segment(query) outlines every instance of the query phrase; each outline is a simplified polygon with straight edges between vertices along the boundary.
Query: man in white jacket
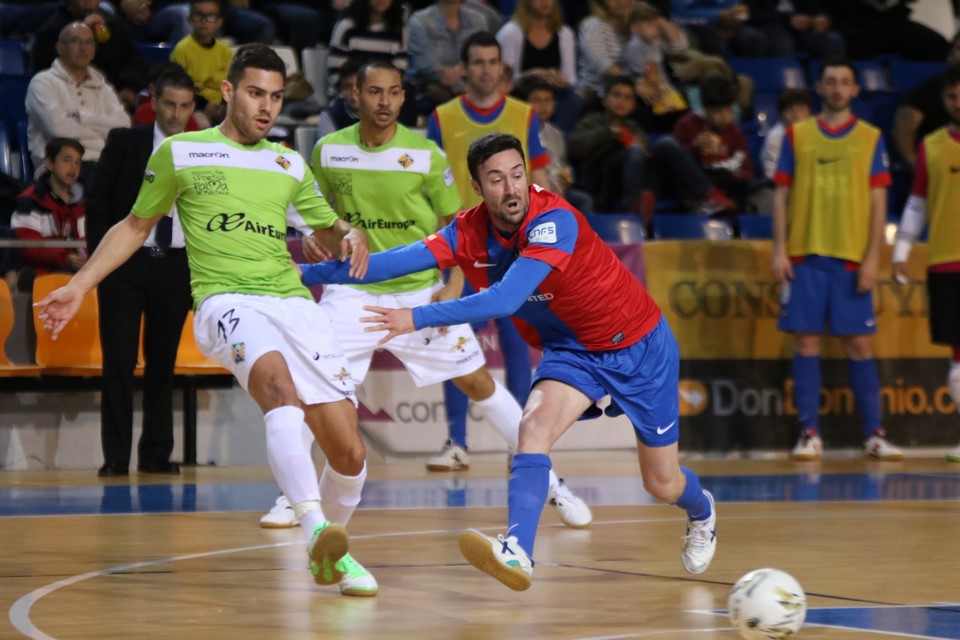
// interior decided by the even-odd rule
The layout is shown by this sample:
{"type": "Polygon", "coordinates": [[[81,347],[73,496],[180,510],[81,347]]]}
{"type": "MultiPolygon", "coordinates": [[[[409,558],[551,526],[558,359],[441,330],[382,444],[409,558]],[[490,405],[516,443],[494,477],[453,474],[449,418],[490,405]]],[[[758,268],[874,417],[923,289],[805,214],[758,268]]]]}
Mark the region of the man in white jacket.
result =
{"type": "Polygon", "coordinates": [[[85,148],[81,178],[91,187],[96,164],[111,129],[130,126],[130,119],[113,88],[106,82],[103,74],[90,65],[96,51],[96,42],[93,31],[86,24],[77,22],[68,25],[61,32],[56,47],[58,56],[50,68],[35,75],[28,86],[25,104],[28,117],[28,146],[38,175],[42,170],[45,144],[54,137],[76,138],[85,148]]]}

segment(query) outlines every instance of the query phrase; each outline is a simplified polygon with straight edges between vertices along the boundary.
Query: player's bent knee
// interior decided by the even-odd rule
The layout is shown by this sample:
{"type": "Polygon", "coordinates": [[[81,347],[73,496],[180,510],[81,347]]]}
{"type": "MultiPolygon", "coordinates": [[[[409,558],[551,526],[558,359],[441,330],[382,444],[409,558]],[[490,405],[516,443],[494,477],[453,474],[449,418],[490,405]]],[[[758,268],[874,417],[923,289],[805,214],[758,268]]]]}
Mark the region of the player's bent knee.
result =
{"type": "Polygon", "coordinates": [[[549,453],[555,438],[549,424],[535,415],[525,415],[521,421],[519,433],[519,451],[526,453],[549,453]]]}
{"type": "Polygon", "coordinates": [[[366,455],[365,448],[361,440],[359,443],[350,443],[346,446],[338,447],[337,450],[329,452],[324,451],[329,465],[336,471],[341,474],[348,476],[355,476],[362,471],[366,455]]]}
{"type": "Polygon", "coordinates": [[[470,374],[453,379],[453,383],[472,401],[477,402],[485,400],[492,396],[495,390],[495,384],[493,379],[486,367],[481,367],[470,374]]]}

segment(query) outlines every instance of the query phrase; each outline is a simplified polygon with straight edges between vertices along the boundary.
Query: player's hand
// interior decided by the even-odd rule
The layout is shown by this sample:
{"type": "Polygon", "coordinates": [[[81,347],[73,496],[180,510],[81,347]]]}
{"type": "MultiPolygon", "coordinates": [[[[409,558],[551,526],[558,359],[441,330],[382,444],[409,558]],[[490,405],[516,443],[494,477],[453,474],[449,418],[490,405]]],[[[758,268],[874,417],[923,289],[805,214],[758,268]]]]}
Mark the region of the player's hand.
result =
{"type": "Polygon", "coordinates": [[[892,276],[894,281],[900,284],[909,284],[912,280],[908,271],[906,262],[896,262],[892,264],[892,276]]]}
{"type": "Polygon", "coordinates": [[[369,251],[367,235],[361,230],[357,228],[353,228],[341,239],[341,261],[350,260],[350,268],[349,275],[351,278],[362,279],[366,274],[369,263],[369,251]]]}
{"type": "Polygon", "coordinates": [[[304,256],[309,263],[314,263],[336,259],[336,256],[325,247],[315,233],[302,238],[302,248],[304,256]]]}
{"type": "Polygon", "coordinates": [[[43,323],[43,328],[51,333],[51,339],[56,340],[59,334],[69,321],[76,313],[81,305],[84,296],[82,292],[68,284],[55,290],[32,306],[40,309],[39,318],[43,323]]]}
{"type": "Polygon", "coordinates": [[[387,331],[388,335],[379,341],[377,345],[382,346],[394,337],[411,333],[415,331],[412,310],[408,308],[394,309],[375,306],[364,306],[363,310],[379,314],[375,316],[360,317],[361,322],[371,324],[363,330],[369,332],[387,331]]]}
{"type": "Polygon", "coordinates": [[[866,293],[872,290],[876,285],[878,281],[878,267],[876,259],[867,259],[861,265],[858,272],[858,282],[857,289],[859,293],[866,293]]]}
{"type": "Polygon", "coordinates": [[[781,252],[776,252],[773,257],[772,266],[773,274],[776,281],[782,285],[790,282],[794,277],[794,273],[791,262],[786,254],[781,252]]]}

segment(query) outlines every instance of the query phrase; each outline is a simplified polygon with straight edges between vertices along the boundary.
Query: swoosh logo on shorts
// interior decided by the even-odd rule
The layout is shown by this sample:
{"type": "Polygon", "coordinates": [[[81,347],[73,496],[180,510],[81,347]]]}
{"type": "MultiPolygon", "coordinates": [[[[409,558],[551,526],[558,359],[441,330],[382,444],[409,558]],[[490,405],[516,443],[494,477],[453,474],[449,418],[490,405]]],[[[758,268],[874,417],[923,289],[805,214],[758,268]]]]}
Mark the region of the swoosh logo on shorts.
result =
{"type": "Polygon", "coordinates": [[[474,263],[474,268],[487,268],[496,266],[496,263],[483,263],[478,260],[477,259],[474,263]]]}
{"type": "Polygon", "coordinates": [[[676,424],[676,419],[675,421],[671,423],[665,427],[658,427],[656,431],[658,435],[662,435],[668,431],[676,424]]]}

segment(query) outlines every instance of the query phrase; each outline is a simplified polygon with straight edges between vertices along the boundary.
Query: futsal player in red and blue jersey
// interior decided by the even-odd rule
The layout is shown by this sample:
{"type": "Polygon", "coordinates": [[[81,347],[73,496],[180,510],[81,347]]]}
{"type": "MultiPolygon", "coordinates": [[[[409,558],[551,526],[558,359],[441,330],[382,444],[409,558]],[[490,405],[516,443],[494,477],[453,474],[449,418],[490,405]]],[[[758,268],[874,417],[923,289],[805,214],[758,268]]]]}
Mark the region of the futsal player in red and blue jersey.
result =
{"type": "MultiPolygon", "coordinates": [[[[524,590],[532,584],[534,536],[546,498],[551,445],[605,394],[631,419],[638,439],[639,460],[645,489],[656,499],[681,507],[689,518],[680,556],[687,571],[700,574],[708,568],[716,549],[714,500],[694,472],[679,465],[678,347],[669,326],[649,294],[588,225],[582,214],[559,196],[528,183],[522,146],[514,136],[490,133],[471,144],[467,156],[473,187],[482,198],[481,204],[459,215],[451,224],[420,242],[372,255],[366,281],[377,281],[428,268],[459,266],[478,293],[458,299],[409,309],[366,308],[377,315],[361,319],[371,325],[367,330],[388,332],[381,342],[419,329],[512,316],[526,342],[544,352],[521,421],[518,453],[514,457],[509,487],[507,533],[494,538],[470,529],[460,536],[460,550],[473,565],[515,590],[524,590]]],[[[305,284],[350,282],[347,263],[327,262],[302,267],[305,284]]]]}
{"type": "Polygon", "coordinates": [[[870,337],[876,330],[872,294],[878,278],[878,263],[886,216],[886,189],[891,182],[883,139],[878,128],[854,117],[849,106],[859,92],[854,66],[847,60],[825,62],[816,88],[824,100],[819,116],[801,121],[788,128],[774,180],[777,186],[774,203],[774,276],[781,284],[781,312],[777,328],[795,335],[795,351],[792,364],[795,402],[802,433],[790,456],[796,460],[819,460],[823,452],[818,423],[821,382],[820,353],[821,335],[829,324],[830,334],[840,337],[848,361],[848,377],[863,428],[865,455],[872,459],[901,460],[902,452],[888,441],[881,422],[880,385],[870,337]]]}

